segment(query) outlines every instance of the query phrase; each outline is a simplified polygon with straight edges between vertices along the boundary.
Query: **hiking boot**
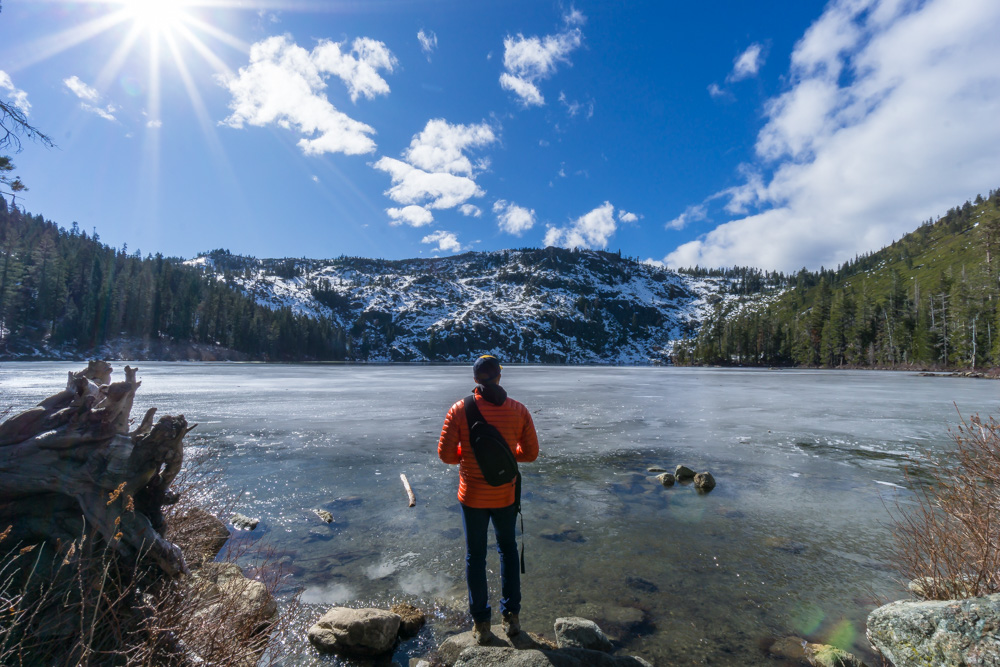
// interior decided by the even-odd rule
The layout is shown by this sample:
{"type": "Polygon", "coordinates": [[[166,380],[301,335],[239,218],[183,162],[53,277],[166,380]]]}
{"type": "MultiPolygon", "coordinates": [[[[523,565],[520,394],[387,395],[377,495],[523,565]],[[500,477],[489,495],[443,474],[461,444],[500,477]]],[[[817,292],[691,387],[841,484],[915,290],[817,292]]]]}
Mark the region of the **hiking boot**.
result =
{"type": "Polygon", "coordinates": [[[518,615],[516,614],[504,614],[502,624],[504,630],[508,637],[516,636],[521,631],[518,615]]]}
{"type": "Polygon", "coordinates": [[[474,623],[473,637],[477,644],[481,646],[485,646],[490,644],[493,637],[491,630],[491,625],[490,621],[483,621],[474,623]]]}

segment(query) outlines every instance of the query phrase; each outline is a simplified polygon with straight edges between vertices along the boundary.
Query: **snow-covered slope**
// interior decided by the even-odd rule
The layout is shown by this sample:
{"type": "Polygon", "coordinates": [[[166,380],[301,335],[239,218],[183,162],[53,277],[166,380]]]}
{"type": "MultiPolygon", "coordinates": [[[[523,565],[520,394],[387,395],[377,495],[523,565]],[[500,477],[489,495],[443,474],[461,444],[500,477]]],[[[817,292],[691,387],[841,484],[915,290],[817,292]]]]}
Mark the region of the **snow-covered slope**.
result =
{"type": "Polygon", "coordinates": [[[328,260],[285,259],[259,260],[215,252],[188,262],[249,293],[262,305],[328,320],[342,340],[350,358],[376,361],[467,360],[472,354],[493,353],[505,361],[628,364],[665,363],[675,340],[692,334],[726,283],[717,279],[698,279],[608,253],[548,248],[471,253],[446,258],[389,261],[355,258],[328,260]]]}

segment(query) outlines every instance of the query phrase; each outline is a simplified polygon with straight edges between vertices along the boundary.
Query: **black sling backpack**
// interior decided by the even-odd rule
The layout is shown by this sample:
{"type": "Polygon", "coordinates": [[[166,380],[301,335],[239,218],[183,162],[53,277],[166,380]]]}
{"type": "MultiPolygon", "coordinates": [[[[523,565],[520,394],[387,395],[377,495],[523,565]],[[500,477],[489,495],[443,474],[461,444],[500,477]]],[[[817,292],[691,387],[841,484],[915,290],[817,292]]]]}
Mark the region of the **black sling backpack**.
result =
{"type": "Polygon", "coordinates": [[[487,483],[492,486],[501,486],[516,480],[515,487],[515,511],[520,515],[522,540],[520,564],[521,573],[525,573],[523,517],[521,513],[521,478],[516,460],[508,444],[498,429],[486,421],[476,403],[475,394],[464,398],[464,407],[470,434],[470,443],[477,462],[487,483]]]}

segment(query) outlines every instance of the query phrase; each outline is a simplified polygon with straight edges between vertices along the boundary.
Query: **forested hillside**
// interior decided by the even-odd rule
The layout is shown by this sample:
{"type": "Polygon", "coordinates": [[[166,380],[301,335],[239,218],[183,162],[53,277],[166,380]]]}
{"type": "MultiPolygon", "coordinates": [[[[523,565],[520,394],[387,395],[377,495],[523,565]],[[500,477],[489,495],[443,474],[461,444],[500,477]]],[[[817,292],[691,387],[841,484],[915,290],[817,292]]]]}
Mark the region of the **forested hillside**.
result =
{"type": "Polygon", "coordinates": [[[96,234],[89,235],[74,226],[68,231],[47,220],[10,209],[0,196],[0,353],[3,357],[85,355],[110,342],[128,342],[145,357],[173,356],[177,353],[164,351],[171,346],[199,344],[255,359],[343,358],[343,349],[337,347],[337,333],[330,321],[293,314],[290,308],[266,308],[225,281],[206,277],[199,269],[184,265],[181,260],[158,255],[143,257],[103,245],[96,234]]]}
{"type": "Polygon", "coordinates": [[[902,366],[975,368],[1000,367],[1000,191],[991,191],[986,199],[981,196],[947,212],[941,219],[925,221],[917,230],[879,251],[857,257],[834,270],[802,271],[793,277],[776,276],[758,293],[716,303],[697,336],[677,345],[676,356],[679,363],[882,367],[902,366]]]}

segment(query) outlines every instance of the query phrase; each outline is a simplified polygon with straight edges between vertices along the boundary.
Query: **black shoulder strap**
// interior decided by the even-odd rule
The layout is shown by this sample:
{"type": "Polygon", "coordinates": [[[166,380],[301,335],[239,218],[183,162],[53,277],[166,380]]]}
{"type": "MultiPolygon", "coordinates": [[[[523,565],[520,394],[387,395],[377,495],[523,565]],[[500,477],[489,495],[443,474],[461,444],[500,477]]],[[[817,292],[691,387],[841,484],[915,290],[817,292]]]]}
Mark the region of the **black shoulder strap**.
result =
{"type": "Polygon", "coordinates": [[[464,407],[468,425],[470,430],[475,422],[479,421],[486,422],[476,403],[475,395],[473,394],[468,396],[464,400],[464,407]]]}

